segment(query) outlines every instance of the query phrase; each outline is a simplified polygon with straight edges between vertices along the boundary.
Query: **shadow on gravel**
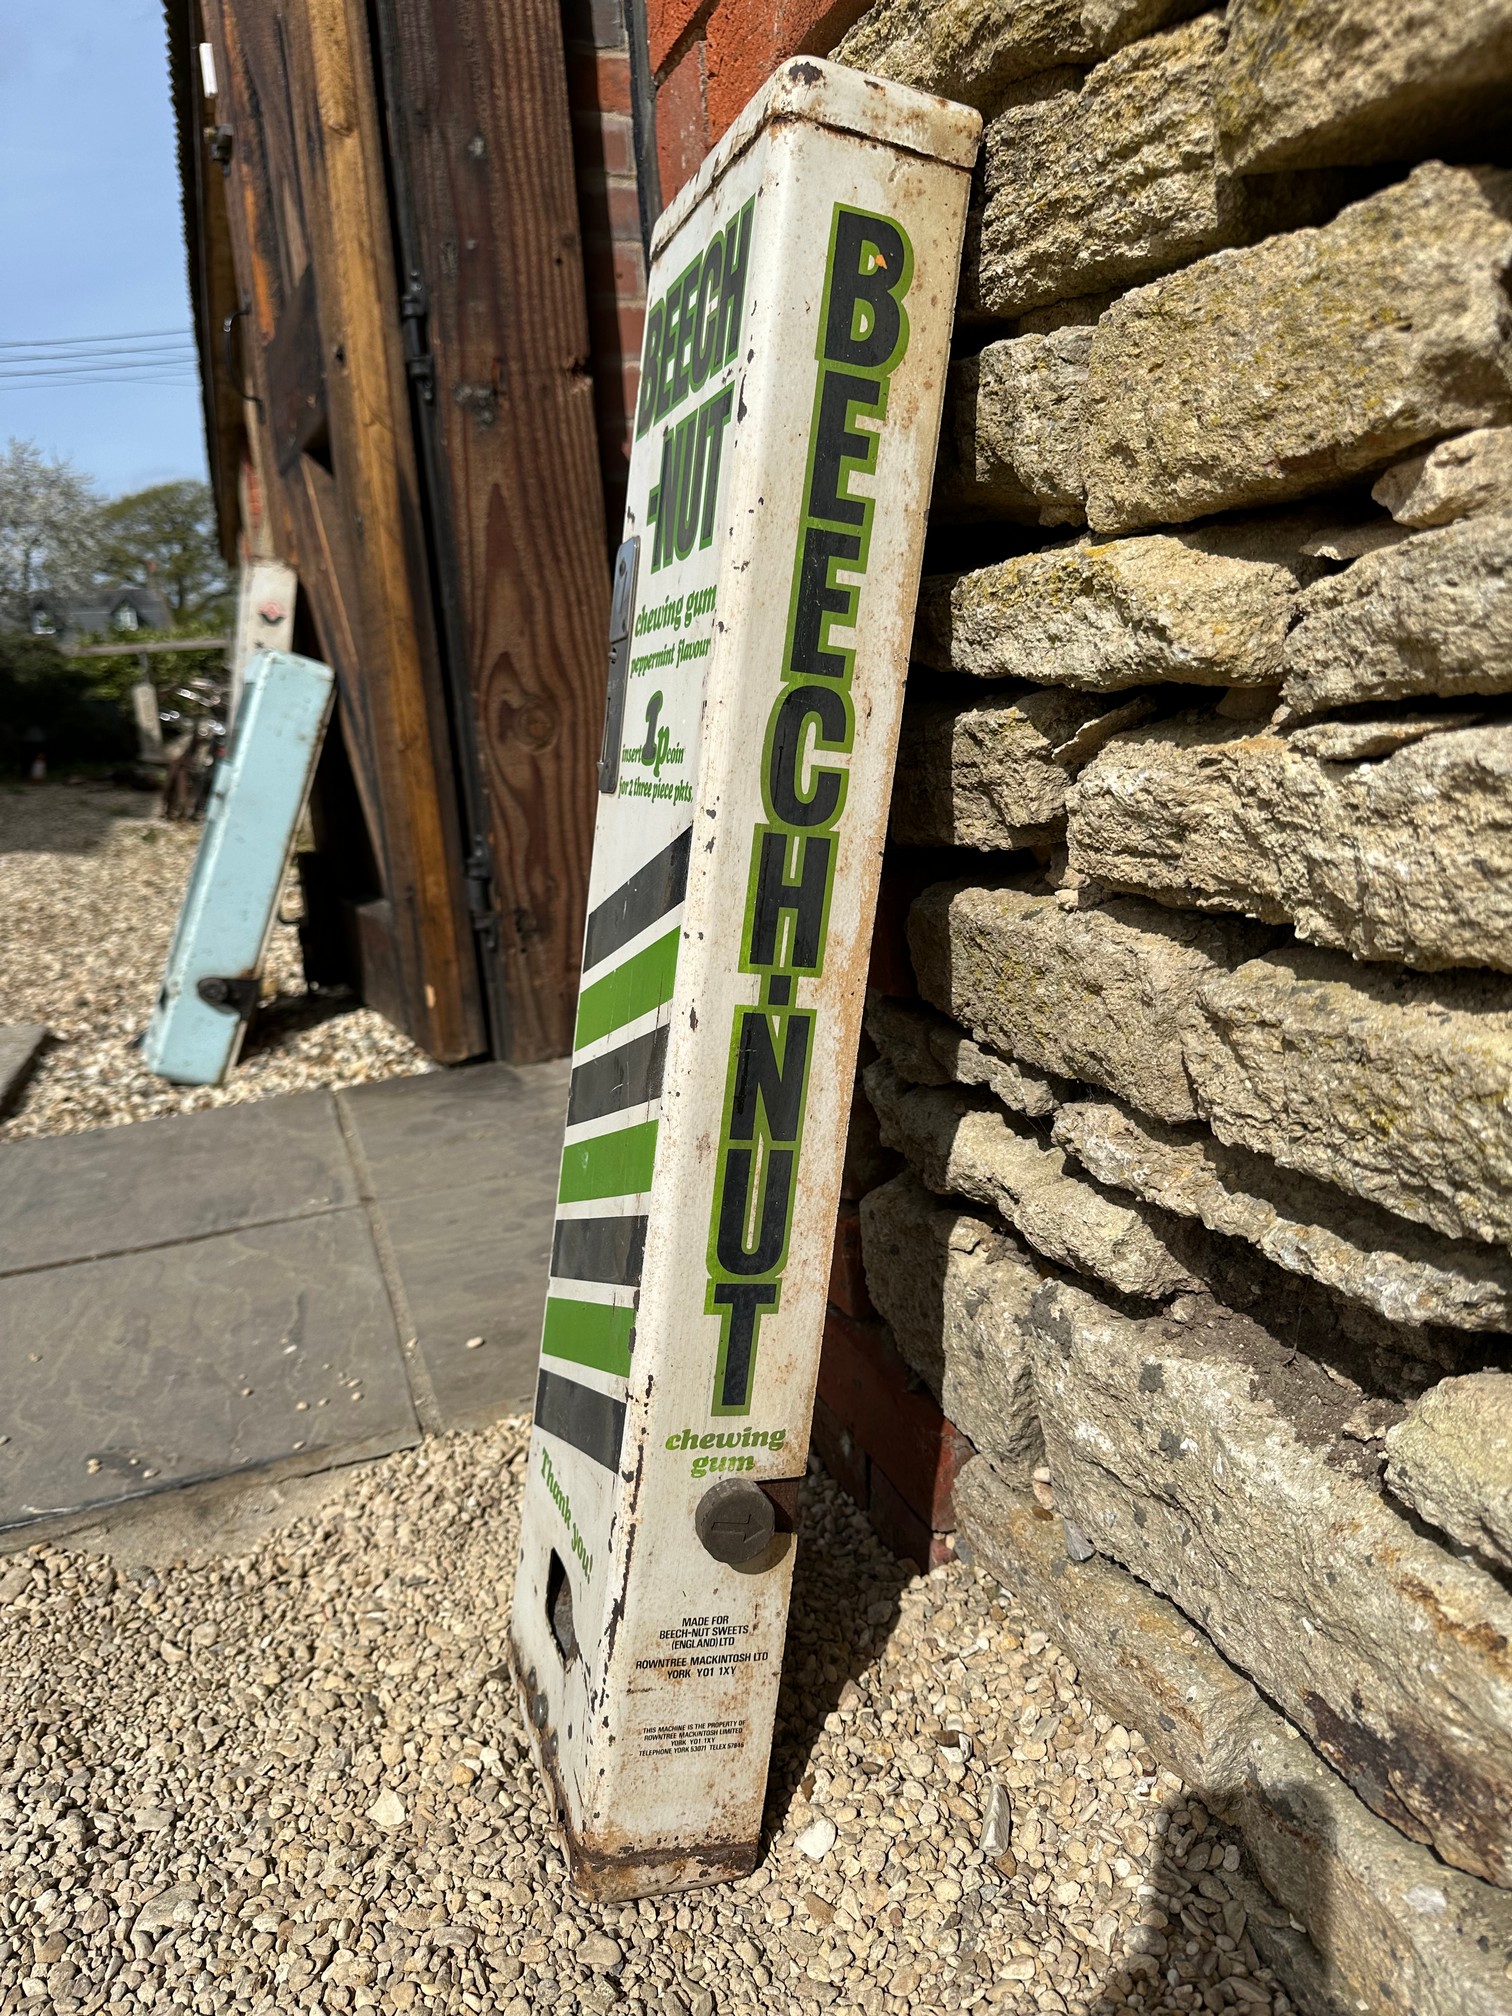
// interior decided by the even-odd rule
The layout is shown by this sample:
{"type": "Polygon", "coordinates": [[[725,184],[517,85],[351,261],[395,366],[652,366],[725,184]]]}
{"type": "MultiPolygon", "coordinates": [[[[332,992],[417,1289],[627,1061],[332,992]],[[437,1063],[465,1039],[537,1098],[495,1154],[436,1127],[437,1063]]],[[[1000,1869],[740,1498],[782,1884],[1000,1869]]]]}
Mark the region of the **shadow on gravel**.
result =
{"type": "MultiPolygon", "coordinates": [[[[1326,2016],[1347,2006],[1332,1997],[1315,1947],[1268,1895],[1238,1833],[1209,1815],[1197,1792],[1166,1799],[1153,1819],[1149,1860],[1142,1872],[1142,1921],[1130,1926],[1106,1964],[1079,1990],[1098,2009],[1111,2008],[1123,2016],[1163,2016],[1176,2009],[1255,2016],[1285,2016],[1300,2009],[1310,2016],[1326,2016]]],[[[1042,1908],[1031,1902],[1024,1913],[1024,1935],[1043,1938],[1050,1929],[1042,1908]]],[[[1314,1888],[1313,1926],[1327,1937],[1326,1877],[1321,1890],[1314,1888]]]]}
{"type": "Polygon", "coordinates": [[[797,1559],[763,1824],[762,1850],[781,1829],[806,1776],[810,1757],[828,1716],[836,1709],[848,1682],[868,1693],[875,1663],[898,1620],[900,1592],[917,1571],[888,1552],[874,1536],[859,1511],[837,1493],[822,1501],[812,1487],[813,1466],[800,1498],[797,1559]]]}
{"type": "MultiPolygon", "coordinates": [[[[149,821],[155,816],[158,800],[153,793],[136,793],[117,786],[18,783],[0,780],[0,855],[29,853],[94,854],[107,843],[116,824],[122,820],[149,821]]],[[[155,841],[157,829],[149,828],[155,841]]]]}
{"type": "Polygon", "coordinates": [[[260,1005],[247,1035],[241,1054],[242,1060],[279,1048],[291,1038],[343,1015],[353,1013],[364,1004],[350,991],[344,988],[314,990],[300,994],[280,994],[270,1002],[260,1005]]]}

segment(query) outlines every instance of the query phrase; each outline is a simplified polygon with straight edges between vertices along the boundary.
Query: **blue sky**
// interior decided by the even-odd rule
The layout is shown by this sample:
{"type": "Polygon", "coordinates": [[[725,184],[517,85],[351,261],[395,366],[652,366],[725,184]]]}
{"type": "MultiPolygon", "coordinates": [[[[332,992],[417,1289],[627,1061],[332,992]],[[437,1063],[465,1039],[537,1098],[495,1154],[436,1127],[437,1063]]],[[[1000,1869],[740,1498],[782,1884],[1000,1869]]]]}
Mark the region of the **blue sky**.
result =
{"type": "MultiPolygon", "coordinates": [[[[0,0],[0,345],[171,329],[188,332],[190,322],[162,0],[0,0]]],[[[197,387],[180,367],[180,385],[51,383],[33,390],[7,379],[26,354],[0,348],[0,440],[18,436],[71,459],[109,495],[181,476],[204,477],[205,455],[197,387]]]]}

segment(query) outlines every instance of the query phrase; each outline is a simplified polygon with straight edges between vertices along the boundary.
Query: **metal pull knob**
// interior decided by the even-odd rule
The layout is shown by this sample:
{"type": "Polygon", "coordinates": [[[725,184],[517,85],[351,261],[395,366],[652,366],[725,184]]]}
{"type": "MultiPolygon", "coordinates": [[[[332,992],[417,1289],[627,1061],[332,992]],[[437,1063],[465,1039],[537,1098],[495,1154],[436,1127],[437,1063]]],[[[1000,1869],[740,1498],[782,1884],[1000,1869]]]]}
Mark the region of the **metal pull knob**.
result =
{"type": "Polygon", "coordinates": [[[756,1483],[738,1478],[723,1478],[703,1495],[695,1510],[695,1530],[702,1545],[713,1558],[727,1565],[740,1566],[752,1562],[768,1548],[775,1531],[775,1508],[770,1498],[756,1483]]]}

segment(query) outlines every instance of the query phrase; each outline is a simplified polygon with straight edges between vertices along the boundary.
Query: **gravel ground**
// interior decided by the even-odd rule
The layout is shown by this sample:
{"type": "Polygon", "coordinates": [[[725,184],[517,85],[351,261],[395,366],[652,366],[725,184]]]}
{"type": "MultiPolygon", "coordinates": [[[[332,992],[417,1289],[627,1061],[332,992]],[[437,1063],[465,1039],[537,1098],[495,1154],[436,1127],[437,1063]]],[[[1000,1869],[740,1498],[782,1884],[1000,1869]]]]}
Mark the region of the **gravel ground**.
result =
{"type": "Polygon", "coordinates": [[[810,1479],[762,1866],[744,1883],[638,1906],[590,1908],[567,1889],[501,1661],[527,1426],[513,1422],[296,1486],[243,1488],[207,1512],[170,1499],[114,1528],[0,1561],[0,2011],[399,2011],[707,2016],[735,2010],[1098,2012],[1291,2008],[1255,1956],[1228,1875],[1238,1854],[1129,1733],[1093,1711],[1068,1663],[981,1572],[960,1564],[910,1579],[823,1477],[810,1479]],[[978,1846],[989,1809],[1001,1830],[990,1855],[978,1846]]]}
{"type": "MultiPolygon", "coordinates": [[[[306,995],[294,927],[274,924],[264,976],[264,1011],[228,1084],[222,1088],[172,1087],[143,1069],[134,1045],[151,1013],[201,828],[157,820],[149,795],[91,785],[9,786],[0,788],[0,1022],[45,1024],[53,1034],[16,1111],[0,1125],[0,1140],[58,1134],[263,1098],[275,1093],[352,1084],[428,1070],[430,1060],[375,1011],[354,1007],[343,997],[306,995]]],[[[283,914],[297,909],[297,891],[291,887],[283,914]]]]}

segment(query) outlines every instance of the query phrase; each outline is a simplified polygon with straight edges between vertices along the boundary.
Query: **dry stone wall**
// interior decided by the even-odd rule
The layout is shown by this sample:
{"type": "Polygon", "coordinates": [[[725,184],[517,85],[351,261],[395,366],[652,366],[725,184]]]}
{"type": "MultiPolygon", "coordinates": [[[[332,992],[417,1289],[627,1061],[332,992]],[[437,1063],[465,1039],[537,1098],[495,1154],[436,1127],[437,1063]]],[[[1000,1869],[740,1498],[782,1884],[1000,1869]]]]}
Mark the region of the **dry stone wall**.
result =
{"type": "MultiPolygon", "coordinates": [[[[1446,2016],[1512,2009],[1512,514],[1512,0],[1233,0],[1223,9],[1155,0],[879,0],[835,52],[843,61],[968,100],[985,114],[890,837],[916,888],[907,930],[917,997],[874,995],[865,1088],[884,1141],[906,1164],[860,1207],[867,1286],[906,1360],[977,1449],[955,1488],[960,1540],[1059,1636],[1094,1691],[1242,1832],[1268,1953],[1303,2006],[1446,2016]]],[[[1158,1985],[1175,1929],[1151,1925],[1122,1965],[1158,1985]]]]}

